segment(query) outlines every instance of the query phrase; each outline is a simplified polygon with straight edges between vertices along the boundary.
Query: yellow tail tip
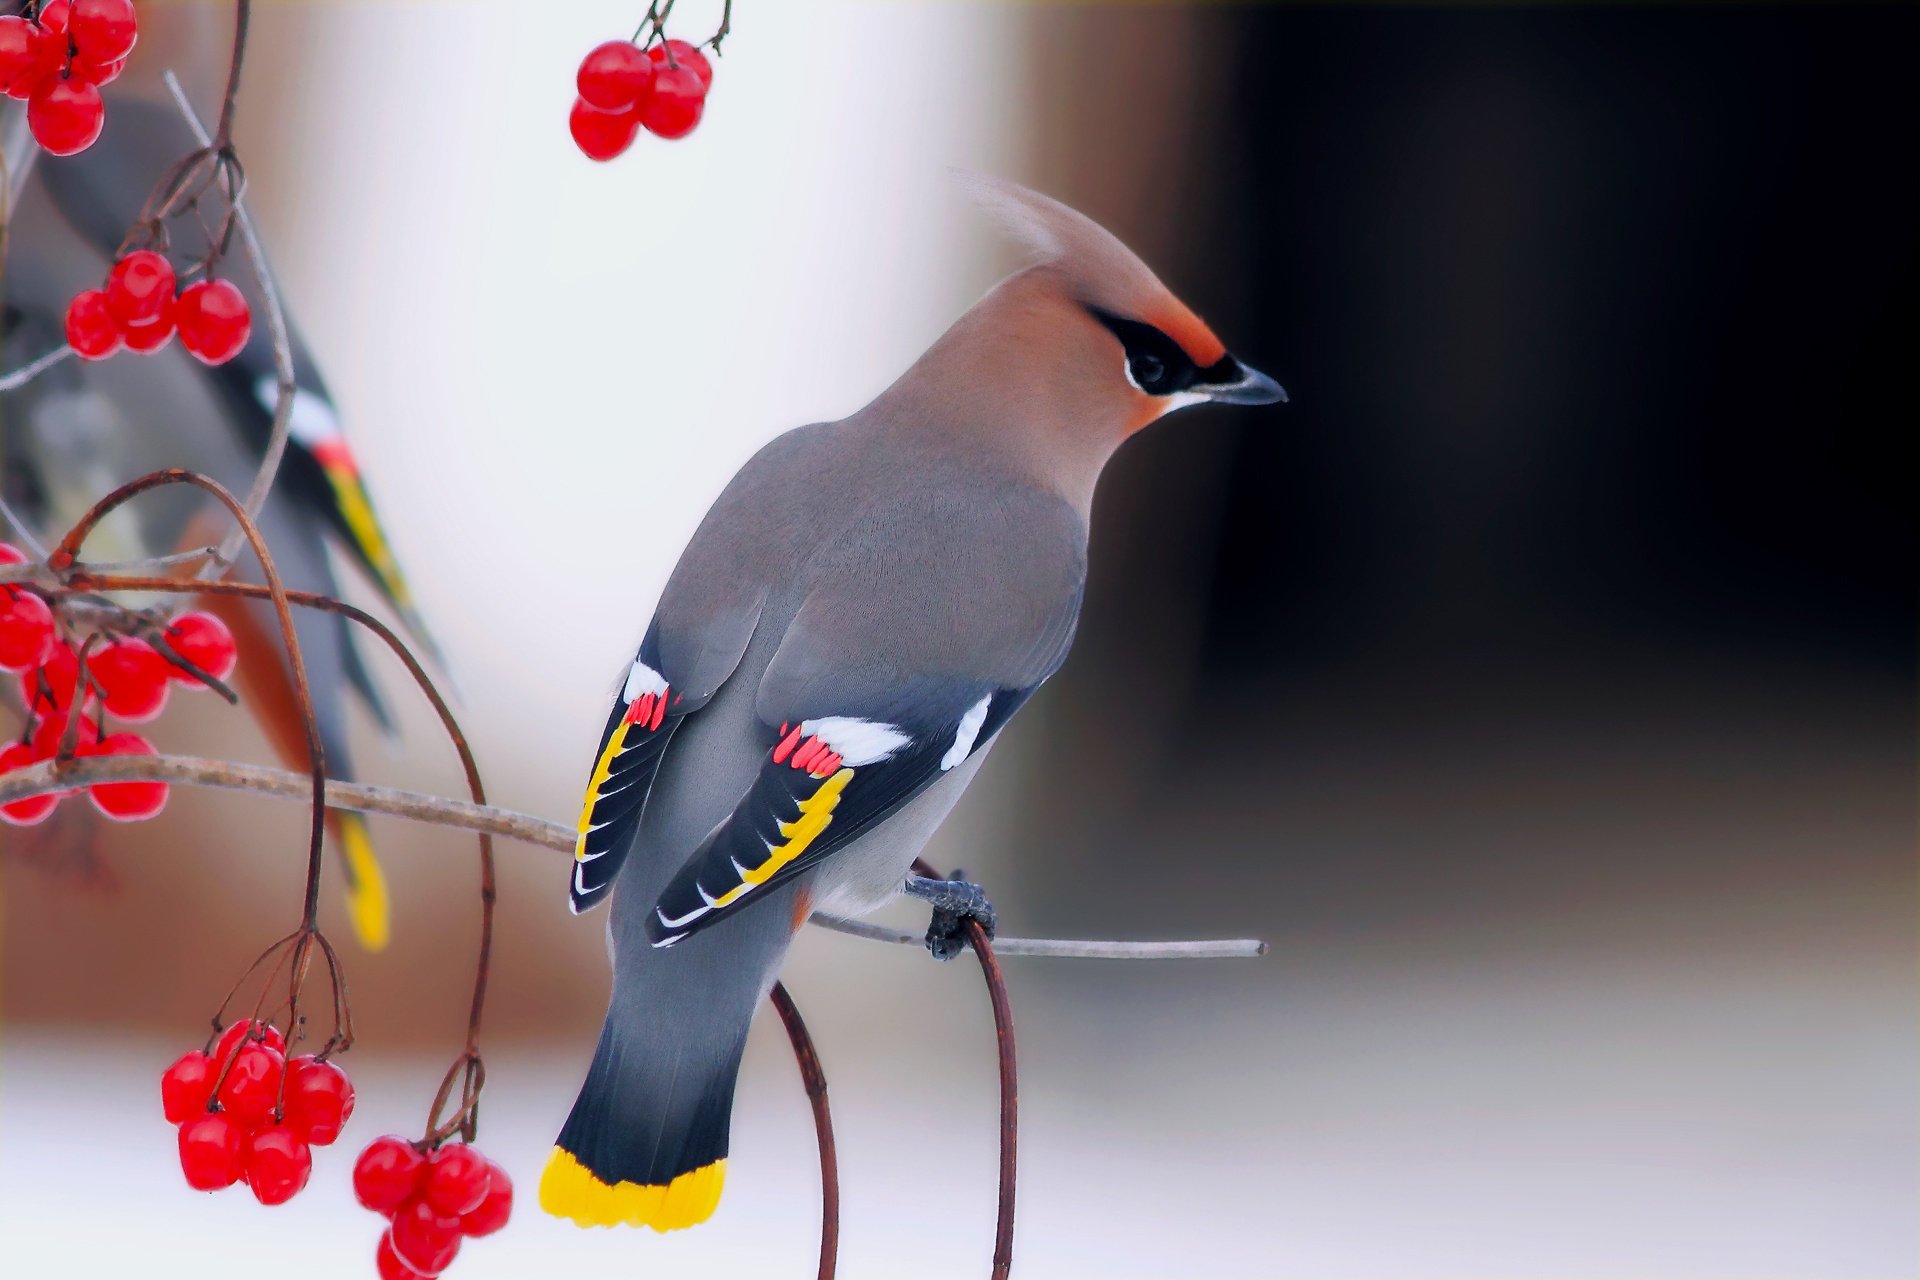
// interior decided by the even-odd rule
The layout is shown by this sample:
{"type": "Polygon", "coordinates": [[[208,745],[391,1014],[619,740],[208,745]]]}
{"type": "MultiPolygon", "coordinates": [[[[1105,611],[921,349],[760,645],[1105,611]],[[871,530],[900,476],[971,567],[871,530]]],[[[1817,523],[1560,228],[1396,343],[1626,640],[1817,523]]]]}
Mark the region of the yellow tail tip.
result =
{"type": "Polygon", "coordinates": [[[353,929],[362,947],[371,952],[381,951],[389,944],[391,933],[389,895],[383,872],[375,855],[363,820],[344,814],[339,829],[347,883],[347,906],[353,929]]]}
{"type": "Polygon", "coordinates": [[[723,1187],[726,1161],[722,1159],[680,1175],[664,1186],[623,1181],[609,1185],[589,1170],[570,1152],[556,1145],[544,1169],[539,1186],[539,1201],[543,1211],[585,1227],[622,1225],[646,1226],[660,1232],[686,1228],[707,1220],[716,1209],[723,1187]]]}

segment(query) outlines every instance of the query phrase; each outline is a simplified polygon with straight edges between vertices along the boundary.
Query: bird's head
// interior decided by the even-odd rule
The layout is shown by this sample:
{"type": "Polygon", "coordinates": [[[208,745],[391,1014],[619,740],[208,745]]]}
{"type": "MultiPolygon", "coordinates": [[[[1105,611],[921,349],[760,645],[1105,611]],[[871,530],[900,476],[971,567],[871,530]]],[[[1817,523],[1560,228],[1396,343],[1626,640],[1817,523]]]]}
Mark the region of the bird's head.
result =
{"type": "Polygon", "coordinates": [[[1002,291],[1020,329],[1045,329],[1020,336],[1053,367],[1046,372],[1074,395],[1082,410],[1107,408],[1124,434],[1131,434],[1175,409],[1208,400],[1241,404],[1268,404],[1287,400],[1279,383],[1237,360],[1201,319],[1177,297],[1119,239],[1087,217],[1053,199],[1002,179],[968,174],[961,179],[998,222],[1036,258],[1033,264],[1006,283],[1002,291]]]}

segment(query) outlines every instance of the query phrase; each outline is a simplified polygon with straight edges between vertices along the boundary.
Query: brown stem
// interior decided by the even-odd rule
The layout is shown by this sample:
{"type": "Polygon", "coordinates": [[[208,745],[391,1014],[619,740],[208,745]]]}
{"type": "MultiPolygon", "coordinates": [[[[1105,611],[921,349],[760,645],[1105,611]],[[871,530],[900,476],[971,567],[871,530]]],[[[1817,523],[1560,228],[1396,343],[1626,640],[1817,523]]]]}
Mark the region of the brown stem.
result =
{"type": "MultiPolygon", "coordinates": [[[[256,593],[271,599],[281,632],[308,747],[313,792],[308,865],[303,914],[304,929],[317,929],[319,886],[323,859],[326,767],[324,751],[298,638],[293,624],[289,596],[262,535],[250,514],[227,489],[204,475],[181,469],[166,469],[132,480],[98,501],[83,514],[48,558],[49,568],[58,575],[70,571],[88,534],[111,511],[147,490],[180,483],[200,488],[225,506],[236,521],[258,559],[268,584],[256,593]]],[[[159,590],[194,590],[194,586],[170,579],[159,579],[159,590]]],[[[197,584],[201,590],[219,584],[197,584]]]]}
{"type": "MultiPolygon", "coordinates": [[[[991,1003],[995,1025],[998,1056],[1000,1095],[1000,1143],[998,1194],[995,1242],[991,1280],[1005,1280],[1011,1272],[1017,1176],[1017,1115],[1018,1103],[1015,1035],[1011,1005],[1000,966],[984,927],[971,918],[965,920],[966,939],[979,960],[991,1003]]],[[[927,878],[945,878],[923,859],[915,859],[914,873],[927,878]]]]}
{"type": "Polygon", "coordinates": [[[231,148],[231,133],[249,26],[251,5],[250,0],[237,0],[231,59],[214,140],[215,149],[223,152],[231,148]]]}
{"type": "Polygon", "coordinates": [[[836,1271],[839,1228],[839,1190],[837,1172],[837,1156],[828,1100],[827,1083],[815,1046],[797,1007],[783,984],[776,980],[769,997],[785,1028],[794,1051],[813,1113],[821,1168],[822,1216],[818,1280],[832,1280],[836,1271]]]}
{"type": "MultiPolygon", "coordinates": [[[[376,634],[401,661],[432,705],[459,756],[474,803],[483,807],[487,804],[484,785],[468,740],[437,687],[402,639],[375,616],[349,604],[315,592],[280,592],[291,603],[341,615],[376,634]]],[[[484,831],[477,834],[480,857],[482,915],[480,944],[465,1047],[467,1055],[477,1056],[477,1046],[489,976],[497,888],[492,836],[484,831]]],[[[78,568],[69,575],[69,586],[88,591],[154,591],[195,594],[218,594],[258,598],[269,593],[255,584],[220,581],[190,581],[161,577],[141,577],[99,574],[78,568]]]]}

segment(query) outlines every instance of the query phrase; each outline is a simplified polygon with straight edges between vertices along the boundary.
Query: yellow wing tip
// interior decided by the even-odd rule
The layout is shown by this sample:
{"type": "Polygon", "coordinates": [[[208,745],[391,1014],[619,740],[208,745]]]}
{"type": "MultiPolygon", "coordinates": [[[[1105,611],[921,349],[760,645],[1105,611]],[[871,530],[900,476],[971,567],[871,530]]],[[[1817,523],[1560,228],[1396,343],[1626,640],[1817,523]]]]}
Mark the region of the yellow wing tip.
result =
{"type": "Polygon", "coordinates": [[[380,952],[389,944],[391,935],[390,903],[386,882],[363,821],[351,815],[341,815],[340,837],[347,874],[347,905],[351,924],[363,948],[370,952],[380,952]]]}
{"type": "Polygon", "coordinates": [[[680,1175],[664,1186],[623,1181],[610,1185],[602,1181],[565,1148],[555,1146],[544,1169],[539,1186],[539,1203],[545,1212],[585,1227],[622,1225],[647,1226],[659,1232],[688,1228],[709,1219],[717,1207],[724,1181],[726,1160],[722,1159],[680,1175]]]}

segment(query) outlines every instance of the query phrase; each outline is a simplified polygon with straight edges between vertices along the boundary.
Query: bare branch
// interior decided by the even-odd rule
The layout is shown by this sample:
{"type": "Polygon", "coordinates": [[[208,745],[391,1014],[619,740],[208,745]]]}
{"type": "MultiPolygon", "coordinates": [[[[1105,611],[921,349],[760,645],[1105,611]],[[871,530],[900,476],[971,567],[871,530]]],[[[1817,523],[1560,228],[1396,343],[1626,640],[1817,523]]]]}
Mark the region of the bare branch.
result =
{"type": "MultiPolygon", "coordinates": [[[[244,204],[244,197],[236,192],[232,206],[239,234],[262,294],[273,351],[276,382],[276,402],[271,433],[259,468],[242,504],[249,517],[257,519],[276,478],[288,441],[296,384],[290,338],[281,301],[253,221],[244,204]]],[[[212,147],[213,141],[188,100],[171,69],[163,75],[170,94],[202,147],[212,147]]],[[[221,542],[216,555],[202,570],[201,577],[217,577],[232,565],[241,547],[244,535],[237,527],[221,542]]]]}
{"type": "MultiPolygon", "coordinates": [[[[181,756],[115,756],[83,758],[59,764],[48,762],[0,775],[0,805],[34,795],[104,782],[151,781],[243,791],[311,802],[311,776],[257,765],[181,756]]],[[[571,855],[578,835],[572,827],[502,808],[392,788],[329,779],[323,798],[329,808],[387,815],[423,823],[500,836],[571,855]]],[[[998,937],[993,948],[1000,955],[1112,959],[1181,959],[1248,958],[1266,954],[1267,944],[1254,939],[1160,942],[1094,941],[998,937]]],[[[920,948],[923,935],[815,913],[813,924],[847,935],[920,948]]]]}
{"type": "Polygon", "coordinates": [[[24,366],[0,376],[0,394],[11,392],[27,384],[42,373],[74,355],[73,348],[65,344],[31,361],[24,366]]]}

